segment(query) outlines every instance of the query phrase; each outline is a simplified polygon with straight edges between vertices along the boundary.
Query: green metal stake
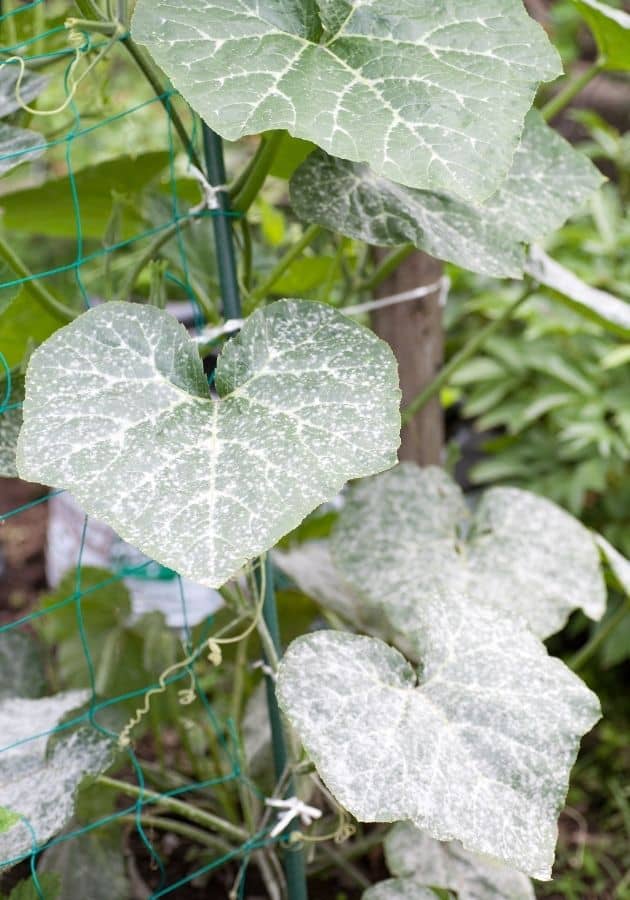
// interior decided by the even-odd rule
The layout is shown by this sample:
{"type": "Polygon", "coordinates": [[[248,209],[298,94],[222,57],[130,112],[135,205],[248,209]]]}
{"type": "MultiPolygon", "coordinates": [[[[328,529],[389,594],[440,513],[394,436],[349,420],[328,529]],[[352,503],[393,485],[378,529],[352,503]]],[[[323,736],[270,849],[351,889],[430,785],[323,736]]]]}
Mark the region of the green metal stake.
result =
{"type": "MultiPolygon", "coordinates": [[[[213,220],[220,283],[223,301],[224,319],[237,319],[241,317],[241,305],[237,274],[232,224],[230,215],[216,215],[213,220]]],[[[266,675],[267,703],[272,736],[272,747],[276,776],[279,780],[285,772],[288,756],[280,713],[276,698],[274,680],[266,675]]],[[[204,123],[203,128],[203,143],[207,177],[212,186],[225,185],[226,178],[221,138],[204,123]]],[[[289,848],[284,854],[283,862],[287,883],[289,900],[308,900],[303,851],[289,848]]],[[[278,657],[282,654],[272,569],[269,560],[265,557],[265,595],[263,601],[263,618],[278,657]]],[[[229,197],[226,191],[217,191],[218,198],[224,211],[229,212],[229,197]]]]}

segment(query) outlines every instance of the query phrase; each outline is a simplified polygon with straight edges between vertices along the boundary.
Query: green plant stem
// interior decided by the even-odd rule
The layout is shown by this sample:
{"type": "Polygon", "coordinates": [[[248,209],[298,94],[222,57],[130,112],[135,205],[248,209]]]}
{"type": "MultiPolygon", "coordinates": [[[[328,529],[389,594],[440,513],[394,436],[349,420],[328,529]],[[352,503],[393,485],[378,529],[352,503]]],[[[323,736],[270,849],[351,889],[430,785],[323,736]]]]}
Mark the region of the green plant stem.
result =
{"type": "Polygon", "coordinates": [[[92,2],[92,0],[75,0],[75,4],[84,18],[90,21],[99,20],[103,20],[104,16],[96,3],[92,2]]]}
{"type": "MultiPolygon", "coordinates": [[[[223,853],[231,852],[233,848],[229,843],[201,829],[178,820],[165,817],[148,815],[143,813],[141,819],[142,825],[156,828],[181,835],[197,843],[219,850],[223,853]]],[[[121,816],[119,821],[131,824],[137,824],[136,816],[130,814],[121,816]]]]}
{"type": "Polygon", "coordinates": [[[489,337],[511,318],[518,307],[530,296],[526,293],[512,303],[496,318],[474,335],[467,343],[441,370],[438,374],[402,411],[402,425],[407,424],[419,410],[446,385],[456,370],[480,349],[489,337]]]}
{"type": "Polygon", "coordinates": [[[362,282],[357,287],[358,290],[370,291],[375,289],[395,271],[401,263],[413,253],[416,248],[413,244],[406,244],[397,248],[384,259],[369,278],[362,282]]]}
{"type": "Polygon", "coordinates": [[[57,299],[37,281],[31,272],[2,236],[0,236],[0,256],[9,266],[19,278],[32,279],[24,282],[23,289],[40,305],[57,319],[64,323],[70,322],[77,317],[78,312],[67,306],[57,299]]]}
{"type": "Polygon", "coordinates": [[[606,59],[600,58],[575,78],[570,78],[563,88],[542,107],[541,113],[545,121],[550,121],[563,110],[604,67],[606,59]]]}
{"type": "Polygon", "coordinates": [[[66,20],[65,24],[68,29],[77,29],[80,31],[87,31],[112,37],[119,31],[123,33],[120,23],[113,21],[96,21],[92,19],[86,19],[70,17],[66,20]]]}
{"type": "Polygon", "coordinates": [[[300,256],[304,249],[312,243],[323,231],[322,227],[318,225],[311,225],[304,232],[302,236],[283,256],[272,270],[268,277],[249,294],[247,298],[248,304],[254,305],[266,297],[273,286],[291,265],[296,258],[300,256]]]}
{"type": "Polygon", "coordinates": [[[232,209],[245,214],[258,194],[268,174],[284,135],[283,131],[274,131],[262,139],[253,159],[246,169],[242,179],[237,179],[232,189],[232,209]]]}
{"type": "Polygon", "coordinates": [[[96,782],[119,792],[132,797],[150,801],[174,814],[182,817],[189,821],[208,829],[221,832],[240,842],[247,841],[250,836],[245,830],[222,818],[184,801],[155,792],[146,788],[142,788],[124,781],[105,776],[99,776],[96,782]]]}
{"type": "Polygon", "coordinates": [[[129,35],[120,40],[155,92],[171,121],[181,141],[189,156],[191,162],[198,168],[202,168],[201,161],[190,139],[187,131],[180,117],[169,98],[164,96],[165,90],[159,76],[141,49],[129,35]]]}
{"type": "Polygon", "coordinates": [[[599,627],[588,641],[568,662],[569,667],[574,671],[580,670],[599,648],[606,639],[630,613],[630,606],[628,602],[624,601],[618,610],[611,616],[599,627]]]}
{"type": "Polygon", "coordinates": [[[185,229],[194,221],[194,217],[179,219],[171,224],[151,242],[145,251],[132,268],[128,275],[124,280],[120,289],[117,293],[116,299],[121,300],[128,300],[135,285],[135,284],[146,265],[152,260],[162,247],[180,231],[185,229]]]}

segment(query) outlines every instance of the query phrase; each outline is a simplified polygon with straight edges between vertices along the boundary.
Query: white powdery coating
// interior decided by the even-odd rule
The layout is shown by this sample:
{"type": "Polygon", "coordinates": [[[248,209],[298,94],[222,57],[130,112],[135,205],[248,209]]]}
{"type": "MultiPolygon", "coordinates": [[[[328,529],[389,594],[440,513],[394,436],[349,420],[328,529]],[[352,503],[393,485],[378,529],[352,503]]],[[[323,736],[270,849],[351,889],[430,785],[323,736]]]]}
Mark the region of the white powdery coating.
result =
{"type": "Polygon", "coordinates": [[[413,187],[444,189],[472,200],[489,196],[505,177],[538,83],[561,75],[560,60],[538,25],[527,15],[520,0],[320,0],[316,3],[284,0],[138,0],[132,24],[132,34],[149,52],[189,103],[219,133],[232,141],[243,135],[284,128],[297,137],[311,140],[335,156],[369,164],[380,174],[413,187]]]}
{"type": "MultiPolygon", "coordinates": [[[[0,413],[0,477],[17,477],[16,458],[16,449],[19,432],[22,424],[22,409],[20,405],[0,413]]],[[[22,402],[24,394],[24,378],[15,376],[12,380],[11,391],[7,405],[12,406],[22,402]]],[[[5,388],[6,383],[0,385],[0,396],[5,388]]]]}
{"type": "Polygon", "coordinates": [[[469,852],[457,842],[443,842],[437,841],[408,822],[401,822],[394,826],[385,840],[385,852],[388,867],[391,873],[405,880],[455,891],[459,900],[536,900],[532,882],[523,874],[498,862],[469,852]]]}
{"type": "Polygon", "coordinates": [[[600,619],[605,609],[606,589],[593,536],[582,524],[550,501],[517,488],[493,488],[486,492],[472,518],[459,487],[440,468],[401,464],[390,472],[354,487],[332,536],[332,556],[344,579],[373,606],[381,611],[404,636],[429,596],[453,593],[469,602],[525,620],[536,635],[545,638],[562,628],[571,612],[580,607],[591,619],[600,619]]]}
{"type": "Polygon", "coordinates": [[[435,900],[439,897],[435,892],[411,879],[399,879],[393,878],[373,885],[362,894],[362,900],[435,900]]]}
{"type": "MultiPolygon", "coordinates": [[[[22,108],[17,95],[17,82],[20,77],[19,95],[22,101],[28,103],[37,97],[44,89],[48,83],[49,79],[39,74],[35,74],[27,70],[22,73],[17,65],[5,64],[0,68],[0,119],[22,108]]],[[[38,141],[42,143],[41,134],[38,141]]]]}
{"type": "Polygon", "coordinates": [[[556,818],[563,804],[580,737],[600,718],[599,701],[563,663],[548,656],[542,643],[517,623],[454,597],[433,598],[424,608],[415,637],[423,664],[421,681],[401,654],[377,639],[327,631],[301,637],[291,644],[280,665],[277,684],[278,700],[321,775],[339,802],[361,821],[409,820],[438,840],[460,840],[467,849],[497,858],[537,878],[549,879],[557,834],[556,818]]]}
{"type": "Polygon", "coordinates": [[[510,172],[497,193],[482,205],[467,203],[452,196],[404,187],[378,175],[367,166],[329,157],[321,150],[311,154],[291,179],[291,198],[294,209],[303,220],[317,223],[373,244],[394,245],[410,242],[433,255],[477,272],[499,277],[522,275],[525,259],[524,244],[540,238],[559,227],[604,180],[590,161],[544,123],[539,113],[532,109],[526,118],[524,132],[516,151],[510,172]]]}
{"type": "Polygon", "coordinates": [[[20,128],[0,122],[0,177],[16,166],[26,161],[31,160],[39,156],[44,152],[43,139],[38,133],[31,130],[20,128]]]}
{"type": "Polygon", "coordinates": [[[80,505],[150,557],[201,584],[217,588],[255,556],[270,548],[317,506],[334,496],[347,480],[378,472],[395,464],[400,425],[398,380],[395,360],[389,347],[369,331],[322,303],[282,300],[254,313],[221,353],[215,374],[220,401],[211,398],[197,349],[173,316],[152,307],[111,302],[91,310],[55,334],[33,354],[29,365],[17,457],[20,477],[71,491],[80,505]]]}
{"type": "Polygon", "coordinates": [[[30,826],[21,819],[0,834],[0,866],[21,856],[27,856],[36,844],[42,844],[63,828],[73,813],[75,791],[85,775],[102,771],[109,763],[112,743],[91,730],[83,729],[62,738],[48,756],[46,751],[49,735],[67,713],[82,704],[90,694],[86,691],[69,691],[62,694],[41,699],[13,699],[0,702],[0,733],[3,737],[0,752],[0,807],[21,816],[30,826]]]}

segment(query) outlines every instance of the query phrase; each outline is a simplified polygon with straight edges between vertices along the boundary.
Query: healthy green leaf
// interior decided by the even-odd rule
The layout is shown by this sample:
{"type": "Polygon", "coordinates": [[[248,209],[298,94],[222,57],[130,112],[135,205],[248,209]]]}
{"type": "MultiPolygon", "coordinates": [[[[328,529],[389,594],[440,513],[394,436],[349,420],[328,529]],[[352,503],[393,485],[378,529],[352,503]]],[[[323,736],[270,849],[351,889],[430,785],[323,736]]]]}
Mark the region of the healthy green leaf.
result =
{"type": "Polygon", "coordinates": [[[57,333],[30,358],[17,457],[19,476],[70,490],[82,507],[152,558],[202,584],[217,587],[297,525],[307,513],[336,494],[345,482],[394,465],[399,436],[399,395],[395,360],[388,346],[369,331],[323,304],[284,300],[255,312],[221,353],[216,372],[217,401],[211,397],[198,352],[182,326],[164,311],[132,304],[110,303],[94,308],[57,333]]]}
{"type": "Polygon", "coordinates": [[[630,71],[630,14],[622,9],[615,8],[598,0],[574,0],[574,2],[593,33],[601,56],[604,62],[604,68],[612,70],[625,71],[630,71]]]}
{"type": "Polygon", "coordinates": [[[89,695],[84,691],[70,691],[56,696],[39,699],[10,699],[0,702],[0,730],[3,748],[0,757],[0,807],[17,814],[20,818],[12,827],[0,834],[0,865],[11,864],[32,852],[34,836],[40,846],[63,827],[72,814],[75,791],[84,776],[101,771],[110,764],[111,742],[93,730],[85,728],[66,735],[47,753],[48,735],[69,711],[83,703],[89,695]]]}
{"type": "Polygon", "coordinates": [[[0,176],[5,174],[19,164],[36,158],[44,152],[42,137],[35,131],[16,127],[5,123],[0,123],[0,176]]]}
{"type": "Polygon", "coordinates": [[[54,874],[38,873],[39,891],[36,886],[34,880],[31,878],[20,881],[13,889],[8,897],[8,900],[41,900],[42,892],[46,900],[58,900],[59,896],[59,880],[58,876],[54,874]]]}
{"type": "Polygon", "coordinates": [[[497,487],[485,492],[472,518],[460,489],[443,470],[433,467],[421,469],[407,462],[374,479],[354,487],[333,534],[332,555],[342,577],[376,609],[384,610],[399,632],[405,635],[426,597],[452,591],[472,603],[524,619],[535,633],[544,638],[562,628],[572,609],[581,608],[590,618],[599,619],[605,610],[605,586],[593,537],[578,521],[551,502],[521,489],[497,487]]]}
{"type": "Polygon", "coordinates": [[[44,340],[56,329],[60,327],[61,322],[38,303],[24,287],[0,312],[0,349],[10,367],[15,367],[21,363],[29,346],[39,344],[44,340]]]}
{"type": "Polygon", "coordinates": [[[242,0],[138,0],[132,24],[132,34],[149,52],[189,103],[221,136],[230,139],[271,129],[287,129],[293,136],[312,141],[334,156],[370,164],[377,173],[413,187],[446,190],[470,199],[482,199],[493,193],[507,174],[526,112],[530,108],[538,83],[561,75],[558,58],[539,26],[528,17],[520,0],[482,0],[472,6],[468,0],[440,4],[402,0],[287,2],[242,0]]]}
{"type": "Polygon", "coordinates": [[[630,560],[627,559],[601,535],[595,535],[595,541],[600,550],[602,556],[610,568],[620,588],[630,597],[630,560]]]}
{"type": "Polygon", "coordinates": [[[362,900],[437,900],[438,894],[426,887],[410,879],[389,879],[372,886],[362,894],[362,900]]]}
{"type": "Polygon", "coordinates": [[[394,826],[385,839],[385,852],[388,868],[393,875],[421,884],[450,889],[455,892],[458,900],[535,900],[534,888],[530,880],[520,872],[489,859],[468,852],[457,842],[438,842],[406,821],[394,826]]]}
{"type": "Polygon", "coordinates": [[[514,157],[510,173],[497,193],[482,206],[471,204],[448,195],[406,188],[378,175],[368,167],[331,157],[320,150],[313,153],[297,171],[291,180],[291,200],[296,213],[302,218],[372,244],[393,245],[410,242],[433,255],[478,272],[498,277],[522,275],[525,259],[524,245],[540,238],[559,227],[604,180],[593,164],[544,123],[539,113],[533,109],[526,118],[524,131],[514,157]]]}
{"type": "Polygon", "coordinates": [[[609,329],[625,337],[630,337],[630,303],[599,289],[591,287],[570,271],[551,258],[540,247],[534,246],[530,250],[530,255],[526,265],[526,270],[528,274],[542,284],[556,292],[561,300],[578,312],[604,325],[609,329]]]}
{"type": "Polygon", "coordinates": [[[16,460],[16,448],[19,431],[22,423],[22,410],[21,405],[24,395],[24,377],[14,376],[11,380],[11,389],[5,404],[1,404],[6,395],[6,380],[0,380],[0,477],[17,477],[16,460]]]}
{"type": "Polygon", "coordinates": [[[494,857],[535,877],[549,879],[557,834],[556,819],[565,799],[569,774],[581,737],[600,716],[598,700],[561,661],[548,657],[543,644],[518,622],[471,603],[464,596],[428,594],[407,634],[423,664],[419,675],[398,651],[373,638],[329,631],[306,635],[293,642],[280,663],[277,684],[278,701],[334,797],[360,821],[410,821],[437,839],[461,841],[468,850],[494,857]]]}

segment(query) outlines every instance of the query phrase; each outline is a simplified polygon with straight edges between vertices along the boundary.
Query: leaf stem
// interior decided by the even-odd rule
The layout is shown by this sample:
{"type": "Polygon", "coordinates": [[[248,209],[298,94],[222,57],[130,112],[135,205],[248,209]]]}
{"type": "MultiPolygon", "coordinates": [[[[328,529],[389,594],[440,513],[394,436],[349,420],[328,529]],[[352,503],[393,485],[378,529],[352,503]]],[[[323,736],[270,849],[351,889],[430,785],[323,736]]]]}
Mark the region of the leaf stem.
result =
{"type": "Polygon", "coordinates": [[[421,408],[446,385],[456,370],[482,347],[488,338],[512,317],[517,308],[526,300],[529,294],[526,292],[506,307],[502,313],[474,335],[459,352],[455,354],[428,385],[412,399],[402,412],[402,424],[406,425],[421,408]]]}
{"type": "Polygon", "coordinates": [[[29,280],[23,282],[23,289],[41,306],[63,323],[69,322],[78,316],[78,312],[59,301],[41,284],[37,280],[21,259],[1,235],[0,238],[0,256],[16,274],[20,278],[29,280]]]}
{"type": "Polygon", "coordinates": [[[250,836],[245,830],[214,814],[171,796],[158,793],[146,788],[142,788],[124,781],[102,775],[97,778],[98,783],[129,796],[149,801],[193,823],[215,831],[219,831],[241,842],[248,840],[250,836]]]}
{"type": "Polygon", "coordinates": [[[247,298],[248,305],[255,305],[266,297],[273,286],[302,252],[307,247],[324,231],[320,225],[311,225],[304,232],[302,236],[283,256],[274,267],[268,277],[249,294],[247,298]]]}
{"type": "Polygon", "coordinates": [[[576,95],[580,93],[583,89],[605,66],[605,59],[601,56],[590,66],[584,70],[581,74],[574,78],[570,78],[563,88],[542,107],[541,112],[544,120],[548,122],[561,112],[572,100],[576,95]]]}
{"type": "Polygon", "coordinates": [[[587,642],[574,656],[569,659],[568,664],[573,671],[577,671],[583,667],[599,648],[606,639],[630,613],[630,607],[627,601],[624,601],[616,612],[612,615],[598,628],[587,642]]]}
{"type": "Polygon", "coordinates": [[[358,290],[372,291],[388,278],[390,274],[397,269],[400,264],[413,253],[416,248],[413,244],[404,244],[394,250],[383,260],[370,277],[358,285],[358,290]]]}
{"type": "Polygon", "coordinates": [[[232,209],[245,214],[254,201],[268,174],[285,133],[281,131],[273,131],[263,138],[252,160],[245,170],[242,178],[237,179],[231,190],[232,198],[232,209]]]}
{"type": "MultiPolygon", "coordinates": [[[[224,853],[232,851],[232,846],[225,841],[201,829],[175,819],[159,816],[147,815],[143,813],[141,819],[142,825],[156,828],[181,835],[197,843],[218,849],[224,853]]],[[[131,824],[136,824],[137,820],[135,814],[120,816],[120,821],[131,824]]]]}

